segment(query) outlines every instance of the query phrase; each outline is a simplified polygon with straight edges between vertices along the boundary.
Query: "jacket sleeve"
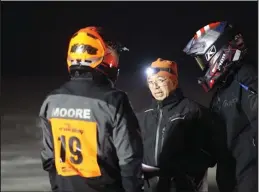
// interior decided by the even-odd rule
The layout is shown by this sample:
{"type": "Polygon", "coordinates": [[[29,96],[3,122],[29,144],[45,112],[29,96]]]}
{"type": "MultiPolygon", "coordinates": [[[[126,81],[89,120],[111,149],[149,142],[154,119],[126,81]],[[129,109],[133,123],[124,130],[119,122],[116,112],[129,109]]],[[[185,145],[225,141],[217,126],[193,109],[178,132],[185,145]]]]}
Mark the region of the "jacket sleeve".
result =
{"type": "Polygon", "coordinates": [[[113,132],[113,140],[116,150],[119,161],[119,165],[121,170],[122,183],[125,191],[128,192],[137,192],[141,191],[141,166],[143,155],[143,146],[140,131],[139,125],[136,117],[133,111],[127,96],[124,92],[120,98],[118,98],[118,103],[116,111],[115,120],[115,126],[113,132]]]}
{"type": "Polygon", "coordinates": [[[39,115],[39,126],[42,130],[42,142],[41,159],[42,161],[43,169],[49,173],[49,178],[52,191],[56,191],[57,190],[56,181],[56,171],[54,158],[53,145],[52,139],[51,126],[46,116],[47,105],[47,101],[45,101],[42,106],[39,115]]]}
{"type": "Polygon", "coordinates": [[[214,138],[218,135],[214,135],[213,131],[215,126],[220,126],[218,121],[216,125],[213,121],[213,116],[210,112],[210,110],[202,106],[198,105],[196,113],[194,115],[195,120],[192,128],[195,132],[193,134],[196,138],[194,143],[199,143],[198,147],[200,147],[199,154],[202,160],[204,161],[197,162],[205,165],[199,165],[204,168],[214,167],[216,163],[215,152],[215,147],[219,144],[215,144],[214,138]]]}
{"type": "Polygon", "coordinates": [[[239,82],[251,88],[253,91],[242,89],[241,93],[239,93],[243,95],[239,98],[242,98],[241,102],[241,106],[243,110],[250,122],[252,127],[256,130],[257,130],[258,126],[258,97],[257,93],[258,89],[258,83],[257,70],[254,69],[253,66],[249,65],[244,65],[240,70],[237,77],[239,82]]]}
{"type": "Polygon", "coordinates": [[[144,117],[144,113],[140,112],[136,113],[136,115],[139,125],[141,133],[142,138],[142,142],[144,142],[144,138],[145,132],[143,124],[144,117]]]}
{"type": "Polygon", "coordinates": [[[207,140],[204,150],[208,152],[213,158],[217,164],[216,173],[216,179],[218,187],[221,191],[231,191],[231,190],[235,185],[235,180],[231,179],[236,177],[233,175],[235,172],[235,160],[232,155],[231,151],[229,151],[227,141],[227,137],[226,126],[224,122],[218,114],[214,112],[205,110],[207,111],[203,113],[203,123],[205,123],[207,137],[206,142],[207,140]]]}

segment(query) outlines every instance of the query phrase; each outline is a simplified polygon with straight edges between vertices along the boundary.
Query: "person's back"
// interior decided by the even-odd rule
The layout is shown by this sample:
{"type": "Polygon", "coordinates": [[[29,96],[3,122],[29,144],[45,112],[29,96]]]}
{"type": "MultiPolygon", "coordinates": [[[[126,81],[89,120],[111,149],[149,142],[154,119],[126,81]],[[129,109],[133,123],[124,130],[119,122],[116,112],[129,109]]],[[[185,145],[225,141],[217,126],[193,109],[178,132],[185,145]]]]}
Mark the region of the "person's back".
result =
{"type": "MultiPolygon", "coordinates": [[[[107,78],[106,74],[88,67],[83,69],[79,67],[70,71],[72,78],[58,89],[49,94],[45,100],[41,108],[40,114],[44,148],[42,152],[43,168],[49,172],[51,186],[53,191],[60,191],[79,192],[83,191],[96,192],[122,192],[127,191],[131,192],[140,191],[140,181],[142,154],[142,143],[138,123],[135,115],[131,107],[127,96],[125,93],[114,88],[112,78],[107,78]]],[[[91,29],[85,29],[86,34],[92,33],[91,29]]],[[[109,59],[114,55],[110,55],[109,59]]]]}

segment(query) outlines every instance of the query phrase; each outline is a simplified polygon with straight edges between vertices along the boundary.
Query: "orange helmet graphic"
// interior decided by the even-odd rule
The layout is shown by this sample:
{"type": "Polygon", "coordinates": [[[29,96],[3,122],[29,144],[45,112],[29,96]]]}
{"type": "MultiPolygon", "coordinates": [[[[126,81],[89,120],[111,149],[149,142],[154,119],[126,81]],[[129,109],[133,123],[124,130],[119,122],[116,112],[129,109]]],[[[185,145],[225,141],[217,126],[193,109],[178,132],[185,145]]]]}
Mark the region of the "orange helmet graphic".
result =
{"type": "Polygon", "coordinates": [[[69,72],[75,69],[79,70],[80,69],[87,69],[91,68],[96,70],[104,74],[113,81],[117,78],[118,73],[119,69],[118,62],[119,64],[119,55],[117,50],[107,42],[104,41],[103,37],[99,28],[92,26],[93,27],[88,27],[81,29],[73,35],[70,41],[68,50],[67,59],[67,63],[69,72]]]}

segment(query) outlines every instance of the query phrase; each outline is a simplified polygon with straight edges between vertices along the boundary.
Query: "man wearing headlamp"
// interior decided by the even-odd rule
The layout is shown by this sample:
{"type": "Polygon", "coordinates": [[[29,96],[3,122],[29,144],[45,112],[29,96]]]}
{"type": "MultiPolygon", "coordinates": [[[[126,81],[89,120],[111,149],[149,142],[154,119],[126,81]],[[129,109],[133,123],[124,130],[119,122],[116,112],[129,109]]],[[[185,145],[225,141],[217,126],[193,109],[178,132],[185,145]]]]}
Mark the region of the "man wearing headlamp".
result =
{"type": "MultiPolygon", "coordinates": [[[[139,114],[138,113],[139,123],[142,131],[144,148],[144,157],[142,167],[145,179],[144,191],[149,192],[161,191],[166,192],[185,192],[208,191],[206,172],[209,167],[213,167],[218,160],[217,152],[221,150],[221,154],[225,153],[226,145],[224,142],[217,142],[216,140],[220,140],[219,134],[210,133],[213,127],[218,127],[217,122],[212,122],[210,115],[206,109],[193,101],[183,96],[181,90],[178,86],[178,74],[176,62],[165,60],[160,58],[153,62],[146,72],[147,76],[147,83],[154,100],[150,108],[139,114]],[[214,135],[213,139],[210,135],[214,135]],[[217,143],[217,146],[212,144],[217,143]]],[[[225,162],[227,162],[227,156],[225,156],[225,162]]],[[[220,133],[220,129],[216,130],[220,133]]]]}

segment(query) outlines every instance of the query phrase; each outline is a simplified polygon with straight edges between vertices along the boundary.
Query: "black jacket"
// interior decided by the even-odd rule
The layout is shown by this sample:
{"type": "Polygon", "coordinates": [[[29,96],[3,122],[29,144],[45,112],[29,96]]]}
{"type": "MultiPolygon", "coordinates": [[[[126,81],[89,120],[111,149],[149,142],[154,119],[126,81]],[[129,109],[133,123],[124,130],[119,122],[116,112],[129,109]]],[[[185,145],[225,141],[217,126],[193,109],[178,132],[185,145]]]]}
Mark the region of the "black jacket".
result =
{"type": "Polygon", "coordinates": [[[198,190],[205,173],[209,167],[213,167],[217,160],[217,152],[221,150],[223,154],[226,149],[224,142],[213,146],[221,137],[222,136],[213,136],[215,129],[212,128],[218,126],[213,125],[209,111],[198,104],[183,96],[181,90],[179,88],[167,98],[161,102],[154,101],[150,109],[145,110],[143,113],[138,114],[139,123],[142,131],[144,148],[144,163],[151,166],[155,166],[161,168],[158,174],[159,178],[155,177],[150,179],[145,184],[145,191],[155,191],[159,192],[174,191],[180,191],[185,190],[194,191],[198,190]]]}
{"type": "MultiPolygon", "coordinates": [[[[234,158],[233,164],[235,164],[235,168],[231,174],[234,177],[229,177],[227,182],[224,176],[226,172],[223,167],[222,170],[219,165],[217,172],[217,179],[219,188],[222,191],[227,191],[225,188],[228,184],[230,180],[236,182],[235,186],[238,192],[253,192],[257,191],[257,171],[258,149],[257,145],[258,125],[258,100],[257,91],[258,89],[257,72],[252,66],[244,64],[236,73],[230,74],[224,86],[219,88],[214,97],[211,103],[211,109],[216,113],[221,116],[226,125],[227,139],[228,147],[234,158]],[[249,87],[250,90],[246,90],[245,86],[249,87]]],[[[233,191],[233,189],[228,191],[233,191]]]]}
{"type": "Polygon", "coordinates": [[[51,185],[53,191],[68,192],[80,192],[84,191],[93,192],[137,192],[141,190],[141,164],[143,156],[142,142],[138,122],[129,102],[127,95],[123,92],[113,88],[109,83],[97,82],[87,78],[78,78],[68,82],[53,92],[47,97],[42,106],[40,112],[41,126],[43,133],[43,148],[41,155],[44,169],[49,173],[51,185]]]}

